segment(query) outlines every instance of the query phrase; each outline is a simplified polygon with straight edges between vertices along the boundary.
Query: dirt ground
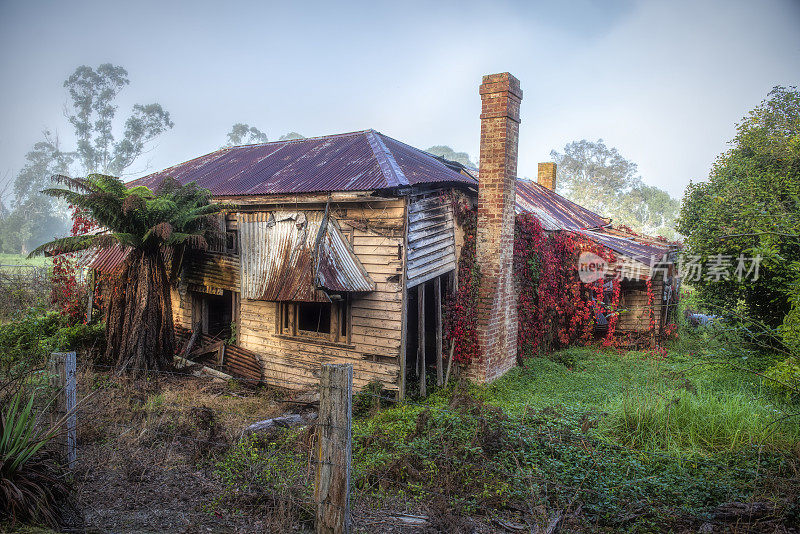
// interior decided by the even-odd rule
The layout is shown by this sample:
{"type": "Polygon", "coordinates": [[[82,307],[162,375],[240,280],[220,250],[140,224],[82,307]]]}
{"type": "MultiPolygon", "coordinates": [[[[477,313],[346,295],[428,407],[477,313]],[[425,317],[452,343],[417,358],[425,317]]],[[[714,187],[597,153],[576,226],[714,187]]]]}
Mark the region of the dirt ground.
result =
{"type": "Polygon", "coordinates": [[[243,514],[213,512],[211,505],[224,489],[213,473],[214,462],[237,440],[246,425],[282,414],[293,406],[280,402],[285,393],[184,376],[169,376],[149,381],[120,382],[100,373],[85,371],[79,378],[79,396],[87,398],[78,406],[78,461],[73,484],[89,532],[142,533],[168,532],[191,533],[254,532],[270,531],[260,519],[243,514]]]}

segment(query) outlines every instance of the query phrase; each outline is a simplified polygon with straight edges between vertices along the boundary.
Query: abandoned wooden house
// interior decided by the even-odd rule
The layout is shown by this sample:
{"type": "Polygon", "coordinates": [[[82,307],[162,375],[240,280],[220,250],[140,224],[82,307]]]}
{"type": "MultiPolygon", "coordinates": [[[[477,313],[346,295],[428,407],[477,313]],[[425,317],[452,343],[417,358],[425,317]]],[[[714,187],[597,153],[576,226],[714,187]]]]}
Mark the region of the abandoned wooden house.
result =
{"type": "MultiPolygon", "coordinates": [[[[461,372],[479,381],[491,381],[512,367],[516,356],[515,300],[510,259],[513,247],[514,213],[519,210],[534,212],[548,230],[582,232],[635,262],[666,259],[667,245],[612,229],[608,220],[555,194],[555,165],[542,165],[538,184],[516,178],[520,91],[518,81],[507,73],[485,77],[480,92],[483,103],[479,181],[463,166],[431,155],[373,130],[221,149],[135,181],[136,185],[156,186],[165,176],[208,188],[216,201],[235,203],[237,210],[224,216],[225,238],[207,251],[188,253],[178,261],[177,280],[173,292],[174,323],[187,331],[199,327],[207,340],[229,340],[221,353],[225,370],[279,385],[316,384],[320,362],[352,362],[357,389],[374,380],[403,397],[409,377],[416,376],[420,365],[442,372],[443,352],[441,303],[456,282],[455,273],[464,235],[454,215],[450,195],[462,195],[478,208],[477,256],[483,274],[478,329],[483,358],[461,372]]],[[[109,250],[95,258],[91,268],[108,271],[120,264],[124,250],[109,250]]],[[[632,317],[629,327],[636,330],[639,320],[632,317]]],[[[635,290],[627,298],[641,298],[635,290]]]]}

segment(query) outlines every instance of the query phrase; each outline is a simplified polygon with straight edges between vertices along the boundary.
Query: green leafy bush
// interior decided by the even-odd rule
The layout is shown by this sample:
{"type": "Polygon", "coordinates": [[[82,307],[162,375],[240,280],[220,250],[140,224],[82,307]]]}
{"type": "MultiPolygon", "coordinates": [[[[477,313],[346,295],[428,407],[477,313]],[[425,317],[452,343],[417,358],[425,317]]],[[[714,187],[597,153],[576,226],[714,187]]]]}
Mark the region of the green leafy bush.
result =
{"type": "Polygon", "coordinates": [[[765,372],[766,376],[771,380],[767,383],[775,389],[786,394],[788,398],[796,397],[800,396],[800,360],[796,357],[790,357],[785,360],[778,363],[765,372]]]}
{"type": "Polygon", "coordinates": [[[34,367],[44,363],[50,352],[70,350],[88,351],[90,356],[102,354],[105,340],[103,323],[91,324],[70,324],[68,319],[57,312],[42,312],[42,310],[31,310],[20,319],[0,325],[0,371],[8,372],[11,368],[20,365],[34,367]]]}
{"type": "Polygon", "coordinates": [[[307,452],[303,450],[302,436],[307,434],[288,430],[280,430],[268,436],[256,435],[242,441],[230,449],[225,457],[215,465],[214,473],[225,486],[223,494],[211,507],[228,507],[261,511],[270,531],[293,531],[303,524],[307,527],[313,521],[314,511],[311,493],[313,485],[308,479],[307,452]]]}

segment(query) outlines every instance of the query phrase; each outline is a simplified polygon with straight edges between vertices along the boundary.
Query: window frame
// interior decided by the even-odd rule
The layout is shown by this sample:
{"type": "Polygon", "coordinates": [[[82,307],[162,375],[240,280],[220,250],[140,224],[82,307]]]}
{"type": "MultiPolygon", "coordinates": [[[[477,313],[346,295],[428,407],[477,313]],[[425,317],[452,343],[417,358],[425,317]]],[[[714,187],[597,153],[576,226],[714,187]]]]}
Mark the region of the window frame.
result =
{"type": "Polygon", "coordinates": [[[307,341],[319,341],[344,345],[351,345],[352,326],[350,308],[350,298],[344,297],[340,300],[335,300],[329,303],[319,303],[319,304],[331,306],[329,333],[303,330],[299,329],[299,307],[307,303],[299,302],[277,302],[276,333],[283,336],[295,338],[307,341]]]}

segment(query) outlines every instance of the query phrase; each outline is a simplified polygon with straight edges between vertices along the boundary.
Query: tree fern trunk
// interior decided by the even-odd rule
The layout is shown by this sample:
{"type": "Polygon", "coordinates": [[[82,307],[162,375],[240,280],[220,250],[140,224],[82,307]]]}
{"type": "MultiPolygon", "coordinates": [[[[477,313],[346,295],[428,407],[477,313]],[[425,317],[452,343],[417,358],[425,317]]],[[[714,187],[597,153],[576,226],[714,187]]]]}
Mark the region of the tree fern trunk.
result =
{"type": "Polygon", "coordinates": [[[142,375],[149,371],[159,371],[172,367],[174,352],[174,335],[169,282],[161,252],[147,253],[134,250],[128,256],[112,297],[107,318],[107,342],[106,357],[108,361],[115,361],[117,374],[142,375]]]}

